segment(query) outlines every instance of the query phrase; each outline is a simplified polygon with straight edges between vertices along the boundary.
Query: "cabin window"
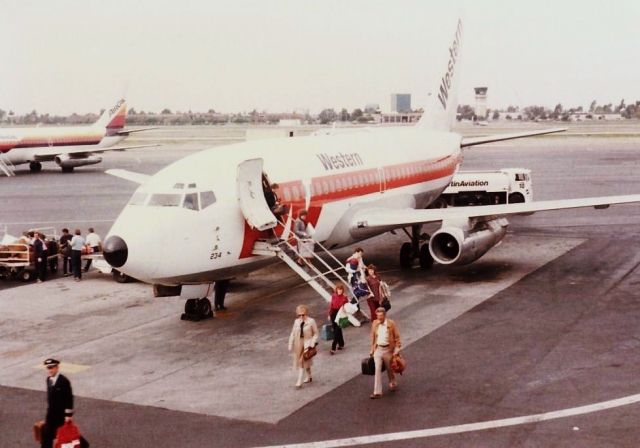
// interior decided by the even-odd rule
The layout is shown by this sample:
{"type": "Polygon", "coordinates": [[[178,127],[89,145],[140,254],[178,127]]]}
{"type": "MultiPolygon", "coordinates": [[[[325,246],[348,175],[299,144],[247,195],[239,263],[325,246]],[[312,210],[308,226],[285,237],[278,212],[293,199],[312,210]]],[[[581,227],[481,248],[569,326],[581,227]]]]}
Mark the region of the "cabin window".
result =
{"type": "Polygon", "coordinates": [[[342,191],[344,188],[343,179],[339,178],[336,178],[336,182],[335,180],[336,186],[336,191],[342,191]]]}
{"type": "Polygon", "coordinates": [[[183,201],[183,207],[190,210],[199,210],[198,195],[197,193],[187,193],[183,201]]]}
{"type": "Polygon", "coordinates": [[[291,192],[289,188],[287,187],[285,187],[284,190],[284,199],[286,202],[290,202],[291,200],[291,192]]]}
{"type": "Polygon", "coordinates": [[[216,202],[216,197],[213,191],[205,191],[200,193],[201,210],[202,209],[204,209],[208,207],[216,202]]]}
{"type": "Polygon", "coordinates": [[[143,192],[135,192],[132,196],[128,204],[131,205],[139,205],[141,206],[145,204],[148,197],[148,194],[143,192]]]}
{"type": "Polygon", "coordinates": [[[153,194],[149,201],[149,206],[172,207],[176,207],[180,206],[182,195],[180,194],[153,194]]]}
{"type": "Polygon", "coordinates": [[[325,195],[329,193],[329,185],[327,181],[323,181],[322,184],[322,191],[325,195]]]}
{"type": "Polygon", "coordinates": [[[293,186],[292,189],[293,195],[293,199],[296,200],[300,198],[301,198],[300,191],[298,187],[299,186],[293,186]]]}

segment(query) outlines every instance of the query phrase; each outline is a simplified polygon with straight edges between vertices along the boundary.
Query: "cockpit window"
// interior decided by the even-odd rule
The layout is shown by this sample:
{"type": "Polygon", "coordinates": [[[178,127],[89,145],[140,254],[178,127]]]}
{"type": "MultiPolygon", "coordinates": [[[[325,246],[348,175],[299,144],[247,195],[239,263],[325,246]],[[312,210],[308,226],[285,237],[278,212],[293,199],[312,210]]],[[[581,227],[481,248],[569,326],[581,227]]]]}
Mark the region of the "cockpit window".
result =
{"type": "Polygon", "coordinates": [[[148,205],[151,206],[158,206],[167,207],[171,206],[175,207],[180,206],[182,195],[180,194],[153,194],[150,199],[148,205]]]}
{"type": "Polygon", "coordinates": [[[518,181],[524,181],[525,179],[525,174],[517,173],[515,176],[515,180],[518,181]]]}
{"type": "Polygon", "coordinates": [[[205,191],[200,193],[201,210],[202,209],[204,209],[216,202],[216,197],[213,191],[205,191]]]}
{"type": "Polygon", "coordinates": [[[188,186],[188,188],[196,188],[197,184],[195,183],[189,183],[188,186]]]}
{"type": "Polygon", "coordinates": [[[176,189],[182,189],[184,188],[184,184],[182,183],[178,183],[174,184],[173,188],[176,189]]]}
{"type": "Polygon", "coordinates": [[[131,205],[144,205],[148,197],[148,194],[143,192],[135,192],[132,196],[128,204],[131,205]]]}
{"type": "Polygon", "coordinates": [[[198,203],[198,194],[196,193],[188,193],[187,195],[186,193],[183,203],[183,207],[190,210],[196,210],[196,212],[199,208],[198,203]]]}

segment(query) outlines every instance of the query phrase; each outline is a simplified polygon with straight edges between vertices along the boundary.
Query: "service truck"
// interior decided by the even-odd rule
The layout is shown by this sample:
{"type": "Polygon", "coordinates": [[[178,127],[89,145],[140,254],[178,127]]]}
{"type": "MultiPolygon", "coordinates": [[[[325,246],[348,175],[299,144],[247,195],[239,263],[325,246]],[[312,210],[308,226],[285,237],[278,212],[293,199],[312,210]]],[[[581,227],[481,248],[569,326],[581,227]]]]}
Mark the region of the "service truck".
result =
{"type": "Polygon", "coordinates": [[[531,170],[522,168],[505,168],[494,171],[460,171],[455,174],[448,186],[431,207],[438,208],[460,206],[471,206],[529,202],[532,201],[532,193],[531,170]]]}

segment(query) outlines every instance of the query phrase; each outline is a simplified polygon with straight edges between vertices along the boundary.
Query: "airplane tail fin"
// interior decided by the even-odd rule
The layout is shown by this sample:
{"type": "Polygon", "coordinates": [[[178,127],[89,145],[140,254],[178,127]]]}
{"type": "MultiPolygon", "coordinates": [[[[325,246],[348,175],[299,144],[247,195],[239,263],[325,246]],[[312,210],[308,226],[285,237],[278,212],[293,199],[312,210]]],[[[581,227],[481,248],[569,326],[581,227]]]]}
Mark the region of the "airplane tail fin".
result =
{"type": "Polygon", "coordinates": [[[453,40],[450,46],[447,58],[448,62],[444,70],[439,84],[435,92],[431,93],[428,100],[423,114],[417,126],[429,129],[436,130],[449,131],[453,125],[456,118],[458,87],[460,75],[460,57],[462,33],[462,20],[459,18],[453,40]]]}
{"type": "Polygon", "coordinates": [[[98,120],[94,125],[95,127],[106,128],[107,135],[116,133],[124,128],[125,124],[127,108],[125,99],[123,98],[118,101],[114,106],[109,109],[105,110],[98,120]]]}

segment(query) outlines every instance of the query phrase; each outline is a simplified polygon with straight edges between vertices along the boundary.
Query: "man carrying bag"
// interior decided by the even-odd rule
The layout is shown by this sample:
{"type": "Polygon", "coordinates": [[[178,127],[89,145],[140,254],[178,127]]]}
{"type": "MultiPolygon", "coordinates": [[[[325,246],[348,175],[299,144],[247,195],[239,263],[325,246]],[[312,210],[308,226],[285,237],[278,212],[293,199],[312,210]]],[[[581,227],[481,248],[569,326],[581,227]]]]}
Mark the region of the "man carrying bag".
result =
{"type": "Polygon", "coordinates": [[[389,390],[394,391],[397,387],[397,383],[395,373],[391,368],[392,355],[400,353],[401,345],[400,335],[397,326],[394,321],[386,318],[386,310],[382,307],[376,308],[376,320],[372,322],[371,337],[372,343],[370,353],[374,360],[375,368],[374,390],[370,397],[372,399],[377,399],[382,397],[382,370],[385,365],[389,380],[389,390]]]}

